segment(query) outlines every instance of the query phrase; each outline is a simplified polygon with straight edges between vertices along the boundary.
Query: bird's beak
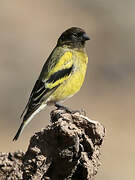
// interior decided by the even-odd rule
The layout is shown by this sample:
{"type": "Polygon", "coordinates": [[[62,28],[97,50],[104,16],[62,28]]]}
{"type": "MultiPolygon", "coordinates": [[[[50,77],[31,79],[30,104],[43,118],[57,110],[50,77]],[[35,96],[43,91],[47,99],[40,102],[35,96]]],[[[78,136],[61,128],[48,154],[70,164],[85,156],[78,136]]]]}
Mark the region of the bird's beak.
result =
{"type": "Polygon", "coordinates": [[[85,41],[90,40],[90,36],[89,38],[87,34],[83,34],[83,40],[85,41]]]}

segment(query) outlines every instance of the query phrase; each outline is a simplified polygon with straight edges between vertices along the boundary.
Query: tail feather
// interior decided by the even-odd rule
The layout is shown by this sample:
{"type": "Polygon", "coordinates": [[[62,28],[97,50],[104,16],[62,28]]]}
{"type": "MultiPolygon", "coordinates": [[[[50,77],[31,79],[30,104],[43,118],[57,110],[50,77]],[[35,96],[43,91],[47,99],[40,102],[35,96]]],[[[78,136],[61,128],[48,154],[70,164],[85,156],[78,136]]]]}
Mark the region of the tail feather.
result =
{"type": "Polygon", "coordinates": [[[23,121],[20,126],[14,138],[13,137],[13,141],[16,141],[19,137],[20,135],[23,131],[26,125],[32,120],[35,115],[43,109],[46,105],[47,104],[42,104],[39,108],[38,106],[38,110],[37,108],[33,113],[28,116],[27,117],[27,112],[23,119],[23,121]]]}
{"type": "Polygon", "coordinates": [[[25,122],[23,121],[20,126],[14,138],[13,137],[13,141],[16,141],[19,137],[19,136],[22,132],[25,126],[25,122]]]}

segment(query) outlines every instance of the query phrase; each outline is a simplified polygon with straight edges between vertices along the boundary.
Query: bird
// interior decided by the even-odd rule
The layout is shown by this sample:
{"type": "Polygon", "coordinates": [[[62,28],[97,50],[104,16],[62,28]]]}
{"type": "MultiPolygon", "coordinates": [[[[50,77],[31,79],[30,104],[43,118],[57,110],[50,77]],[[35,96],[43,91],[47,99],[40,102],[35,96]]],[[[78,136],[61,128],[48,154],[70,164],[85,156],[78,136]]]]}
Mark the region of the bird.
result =
{"type": "Polygon", "coordinates": [[[86,52],[86,48],[85,47],[86,41],[90,40],[89,36],[86,33],[82,28],[76,27],[71,27],[63,32],[58,39],[55,47],[46,61],[36,82],[31,92],[27,105],[22,113],[20,118],[23,118],[23,120],[13,140],[13,142],[17,140],[27,124],[31,121],[34,116],[42,110],[48,105],[54,105],[57,107],[61,107],[60,103],[71,97],[79,91],[84,81],[85,76],[87,67],[88,60],[88,56],[86,52]]]}

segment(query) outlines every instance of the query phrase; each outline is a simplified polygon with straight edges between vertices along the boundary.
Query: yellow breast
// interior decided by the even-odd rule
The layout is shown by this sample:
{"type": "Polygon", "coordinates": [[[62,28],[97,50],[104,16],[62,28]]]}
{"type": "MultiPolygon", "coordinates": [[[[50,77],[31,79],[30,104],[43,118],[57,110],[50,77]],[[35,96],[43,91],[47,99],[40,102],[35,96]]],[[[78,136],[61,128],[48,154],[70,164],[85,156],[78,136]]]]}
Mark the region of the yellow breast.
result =
{"type": "Polygon", "coordinates": [[[52,94],[51,99],[50,101],[55,102],[63,101],[64,100],[72,96],[79,91],[83,83],[85,77],[86,71],[88,60],[87,54],[85,52],[81,51],[74,51],[72,56],[74,63],[74,69],[71,75],[68,80],[64,81],[63,84],[60,85],[56,91],[52,94]]]}

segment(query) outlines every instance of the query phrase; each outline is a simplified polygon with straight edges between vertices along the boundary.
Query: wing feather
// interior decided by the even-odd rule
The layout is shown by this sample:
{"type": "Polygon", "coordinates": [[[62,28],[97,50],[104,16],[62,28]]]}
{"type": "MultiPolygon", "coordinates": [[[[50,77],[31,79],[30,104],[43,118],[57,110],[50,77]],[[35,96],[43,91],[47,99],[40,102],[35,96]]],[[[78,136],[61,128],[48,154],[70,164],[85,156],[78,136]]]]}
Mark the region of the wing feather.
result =
{"type": "Polygon", "coordinates": [[[46,101],[49,96],[60,86],[62,82],[69,78],[70,75],[74,66],[73,65],[72,53],[68,51],[69,52],[64,52],[61,50],[57,48],[56,47],[49,57],[46,62],[37,81],[36,82],[32,91],[28,102],[21,116],[21,117],[24,115],[23,120],[28,119],[35,110],[41,105],[43,101],[46,101]]]}

